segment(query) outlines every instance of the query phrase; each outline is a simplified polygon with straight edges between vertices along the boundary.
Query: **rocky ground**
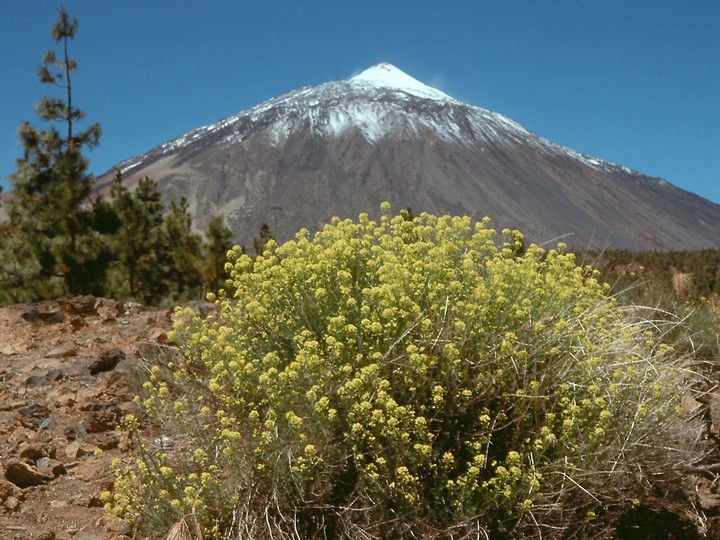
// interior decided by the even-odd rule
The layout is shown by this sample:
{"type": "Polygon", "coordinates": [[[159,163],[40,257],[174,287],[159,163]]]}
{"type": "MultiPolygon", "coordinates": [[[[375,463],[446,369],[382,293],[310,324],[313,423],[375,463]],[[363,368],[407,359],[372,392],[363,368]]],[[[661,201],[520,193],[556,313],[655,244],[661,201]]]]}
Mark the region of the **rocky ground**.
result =
{"type": "MultiPolygon", "coordinates": [[[[172,322],[172,311],[92,297],[82,297],[31,304],[22,304],[0,307],[0,512],[0,540],[125,540],[132,535],[131,528],[105,515],[99,494],[112,488],[111,460],[127,453],[115,429],[123,415],[133,409],[132,399],[142,382],[147,359],[157,355],[158,350],[168,348],[166,333],[172,322]]],[[[689,408],[696,408],[695,421],[706,424],[703,445],[706,457],[689,468],[691,492],[651,494],[647,501],[627,515],[618,528],[618,538],[720,538],[720,397],[710,386],[699,401],[689,399],[689,408]]]]}
{"type": "Polygon", "coordinates": [[[0,539],[66,540],[108,540],[127,537],[131,529],[105,515],[99,496],[102,492],[112,488],[111,461],[125,451],[115,430],[119,420],[134,406],[131,402],[145,368],[142,359],[165,342],[173,311],[145,308],[137,304],[122,304],[116,301],[91,297],[0,307],[0,460],[4,474],[0,476],[0,539]]]}

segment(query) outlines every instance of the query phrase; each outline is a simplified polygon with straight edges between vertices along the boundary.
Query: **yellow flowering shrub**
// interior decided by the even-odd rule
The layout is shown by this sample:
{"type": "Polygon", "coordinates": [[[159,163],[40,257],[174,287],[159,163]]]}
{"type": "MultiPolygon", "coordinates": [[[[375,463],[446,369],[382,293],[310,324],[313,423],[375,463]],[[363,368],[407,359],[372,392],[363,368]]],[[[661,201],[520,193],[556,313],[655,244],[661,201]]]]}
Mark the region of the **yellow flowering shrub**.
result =
{"type": "Polygon", "coordinates": [[[683,444],[675,425],[682,381],[669,349],[656,346],[650,323],[630,318],[610,297],[592,268],[579,266],[563,246],[547,251],[533,245],[525,249],[519,232],[503,231],[499,239],[486,220],[474,223],[467,217],[391,215],[386,204],[378,222],[361,213],[357,221],[336,219],[311,239],[303,229],[294,240],[277,247],[272,240],[255,260],[237,248],[228,253],[234,297],[213,297],[218,313],[205,319],[191,309],[179,310],[174,336],[185,358],[150,375],[141,403],[152,418],[176,420],[175,460],[141,442],[142,457],[117,469],[118,482],[107,508],[150,529],[150,514],[162,513],[167,524],[194,511],[208,535],[256,538],[406,538],[448,534],[491,533],[525,536],[567,534],[600,526],[641,493],[642,483],[667,465],[669,449],[683,444]]]}

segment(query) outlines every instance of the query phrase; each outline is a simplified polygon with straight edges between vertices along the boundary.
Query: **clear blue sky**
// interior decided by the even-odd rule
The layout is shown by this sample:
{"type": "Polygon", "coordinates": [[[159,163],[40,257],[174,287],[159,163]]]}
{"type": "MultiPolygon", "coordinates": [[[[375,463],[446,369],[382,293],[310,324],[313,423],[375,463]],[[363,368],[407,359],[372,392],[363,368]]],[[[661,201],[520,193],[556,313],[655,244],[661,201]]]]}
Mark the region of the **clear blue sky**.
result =
{"type": "MultiPolygon", "coordinates": [[[[420,80],[470,104],[505,114],[539,135],[575,150],[662,178],[720,204],[720,0],[409,0],[399,1],[277,0],[64,0],[68,11],[79,19],[79,32],[70,49],[81,65],[74,81],[76,103],[87,112],[87,120],[100,122],[104,132],[101,146],[89,154],[92,172],[100,174],[121,160],[144,152],[195,127],[205,125],[296,88],[346,78],[380,61],[387,61],[420,80]]],[[[55,45],[50,35],[60,1],[12,0],[3,3],[0,33],[2,68],[0,91],[0,177],[8,177],[22,151],[16,139],[16,127],[26,119],[37,124],[33,105],[53,88],[37,83],[36,72],[44,52],[55,45]]]]}

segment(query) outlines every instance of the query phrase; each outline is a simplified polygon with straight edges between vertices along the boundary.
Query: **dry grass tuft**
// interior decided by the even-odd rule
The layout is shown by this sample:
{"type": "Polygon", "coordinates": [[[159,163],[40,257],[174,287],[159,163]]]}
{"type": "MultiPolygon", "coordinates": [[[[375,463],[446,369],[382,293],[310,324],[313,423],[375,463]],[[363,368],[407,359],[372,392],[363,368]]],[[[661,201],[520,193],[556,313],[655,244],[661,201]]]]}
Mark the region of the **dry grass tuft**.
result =
{"type": "Polygon", "coordinates": [[[203,536],[201,530],[194,513],[185,516],[172,527],[167,535],[166,540],[203,540],[203,536]]]}
{"type": "Polygon", "coordinates": [[[671,268],[672,276],[672,285],[679,302],[683,303],[686,299],[693,289],[693,277],[691,273],[686,273],[678,271],[675,267],[671,268]]]}

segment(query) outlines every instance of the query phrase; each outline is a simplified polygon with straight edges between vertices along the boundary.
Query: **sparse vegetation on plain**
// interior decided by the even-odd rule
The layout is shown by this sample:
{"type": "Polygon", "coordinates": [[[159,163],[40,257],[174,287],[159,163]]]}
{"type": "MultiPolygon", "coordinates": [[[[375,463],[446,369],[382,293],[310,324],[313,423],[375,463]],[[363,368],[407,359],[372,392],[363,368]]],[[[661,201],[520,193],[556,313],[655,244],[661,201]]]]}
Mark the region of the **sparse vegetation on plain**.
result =
{"type": "Polygon", "coordinates": [[[235,250],[229,254],[234,297],[216,297],[217,314],[205,319],[191,310],[181,310],[175,332],[184,360],[155,366],[139,403],[162,435],[174,438],[174,448],[158,449],[137,433],[138,418],[130,417],[126,425],[136,444],[137,460],[117,464],[115,492],[106,494],[107,509],[134,522],[143,535],[161,534],[188,514],[196,517],[206,538],[373,538],[510,536],[526,537],[610,535],[617,517],[639,502],[648,487],[683,481],[676,468],[692,454],[695,435],[680,418],[683,389],[694,381],[677,352],[665,341],[673,323],[649,319],[646,313],[625,309],[612,298],[592,268],[578,266],[572,254],[530,246],[524,250],[521,234],[505,230],[499,243],[485,221],[473,224],[469,218],[391,216],[387,207],[378,223],[362,214],[357,222],[336,220],[311,240],[306,231],[279,247],[272,240],[255,260],[235,250]]]}

